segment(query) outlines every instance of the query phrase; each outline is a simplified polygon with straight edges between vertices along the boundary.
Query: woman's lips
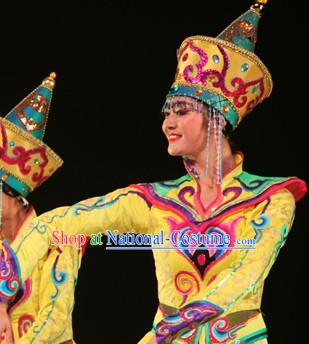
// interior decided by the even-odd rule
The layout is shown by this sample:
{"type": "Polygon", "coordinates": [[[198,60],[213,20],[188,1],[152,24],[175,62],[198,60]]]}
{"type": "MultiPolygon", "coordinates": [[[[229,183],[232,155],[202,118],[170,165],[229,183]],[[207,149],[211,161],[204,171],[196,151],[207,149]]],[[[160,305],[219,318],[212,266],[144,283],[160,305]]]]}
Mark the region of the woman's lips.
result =
{"type": "Polygon", "coordinates": [[[178,134],[176,134],[172,133],[174,134],[169,134],[168,137],[168,141],[170,142],[174,142],[180,139],[182,135],[178,134]]]}

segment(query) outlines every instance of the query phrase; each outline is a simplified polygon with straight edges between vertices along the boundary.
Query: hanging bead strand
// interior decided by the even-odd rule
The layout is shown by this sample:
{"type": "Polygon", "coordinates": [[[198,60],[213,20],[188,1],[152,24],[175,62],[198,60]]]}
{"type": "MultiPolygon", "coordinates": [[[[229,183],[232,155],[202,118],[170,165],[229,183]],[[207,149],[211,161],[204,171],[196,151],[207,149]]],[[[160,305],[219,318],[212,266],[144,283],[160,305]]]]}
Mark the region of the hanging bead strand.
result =
{"type": "Polygon", "coordinates": [[[213,118],[213,109],[214,108],[210,107],[208,109],[208,126],[207,131],[206,156],[206,161],[205,174],[205,178],[207,178],[207,174],[209,170],[210,151],[210,140],[211,130],[213,118]]]}

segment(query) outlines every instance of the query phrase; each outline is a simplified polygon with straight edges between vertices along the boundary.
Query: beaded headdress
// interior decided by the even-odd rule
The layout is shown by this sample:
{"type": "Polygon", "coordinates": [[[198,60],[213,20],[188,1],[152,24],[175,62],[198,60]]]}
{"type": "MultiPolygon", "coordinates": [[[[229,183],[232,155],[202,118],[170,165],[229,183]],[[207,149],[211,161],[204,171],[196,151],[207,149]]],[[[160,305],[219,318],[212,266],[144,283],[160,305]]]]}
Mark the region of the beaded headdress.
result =
{"type": "Polygon", "coordinates": [[[250,9],[234,21],[216,38],[201,36],[193,36],[184,40],[177,53],[178,63],[175,80],[167,96],[188,96],[202,101],[221,113],[234,129],[246,115],[258,104],[269,96],[272,90],[272,81],[270,73],[262,62],[254,53],[255,44],[257,39],[257,28],[263,6],[268,0],[257,0],[250,9]]]}
{"type": "Polygon", "coordinates": [[[52,96],[52,92],[55,86],[55,73],[51,73],[49,77],[45,78],[40,86],[38,87],[25,98],[11,111],[7,114],[5,118],[0,117],[0,179],[14,189],[20,194],[25,197],[32,191],[48,179],[63,163],[62,159],[42,141],[46,127],[52,96]]]}

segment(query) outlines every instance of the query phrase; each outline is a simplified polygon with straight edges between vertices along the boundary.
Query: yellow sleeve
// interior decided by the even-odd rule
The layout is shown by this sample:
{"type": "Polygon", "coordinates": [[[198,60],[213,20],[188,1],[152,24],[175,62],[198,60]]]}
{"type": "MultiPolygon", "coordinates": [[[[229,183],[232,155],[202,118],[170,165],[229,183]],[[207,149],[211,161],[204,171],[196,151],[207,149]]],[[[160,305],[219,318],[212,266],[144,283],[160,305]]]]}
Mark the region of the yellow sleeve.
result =
{"type": "Polygon", "coordinates": [[[19,343],[23,344],[38,343],[56,343],[68,340],[73,339],[71,319],[74,303],[74,296],[75,286],[77,278],[79,266],[79,251],[73,247],[61,247],[51,250],[43,266],[40,283],[39,300],[39,311],[35,321],[24,336],[20,339],[19,343]]]}
{"type": "Polygon", "coordinates": [[[0,301],[4,302],[14,297],[18,288],[17,284],[26,279],[31,273],[38,261],[48,250],[48,248],[52,248],[53,231],[62,229],[65,234],[69,235],[76,234],[80,238],[101,232],[106,232],[107,229],[112,230],[117,230],[121,233],[128,232],[133,229],[137,232],[142,233],[150,233],[151,229],[150,216],[150,207],[143,195],[139,190],[133,187],[126,187],[128,188],[119,189],[104,196],[91,198],[69,207],[61,207],[46,213],[35,219],[27,229],[20,234],[12,244],[12,248],[8,243],[3,244],[7,256],[5,260],[10,264],[6,268],[12,271],[5,276],[0,276],[0,301]],[[15,283],[13,287],[11,279],[6,276],[13,276],[15,283]]]}
{"type": "Polygon", "coordinates": [[[272,195],[269,200],[266,200],[258,204],[250,213],[250,218],[247,217],[246,226],[252,226],[256,234],[256,248],[253,250],[244,250],[234,262],[226,269],[220,272],[209,286],[201,289],[200,293],[196,296],[195,301],[189,303],[179,310],[179,312],[173,317],[164,318],[157,326],[156,331],[158,342],[164,338],[174,338],[189,328],[196,327],[208,321],[214,317],[227,311],[239,300],[251,292],[253,292],[262,285],[276,259],[280,249],[284,244],[293,222],[295,209],[295,201],[293,196],[288,190],[284,189],[272,195]],[[188,311],[195,312],[193,317],[187,317],[188,311]]]}

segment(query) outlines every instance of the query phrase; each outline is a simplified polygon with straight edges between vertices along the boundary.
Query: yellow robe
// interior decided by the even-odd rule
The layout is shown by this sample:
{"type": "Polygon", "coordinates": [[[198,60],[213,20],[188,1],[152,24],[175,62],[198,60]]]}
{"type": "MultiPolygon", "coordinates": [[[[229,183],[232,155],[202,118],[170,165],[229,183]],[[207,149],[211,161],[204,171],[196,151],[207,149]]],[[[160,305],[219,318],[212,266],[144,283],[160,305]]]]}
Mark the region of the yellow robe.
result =
{"type": "MultiPolygon", "coordinates": [[[[205,210],[199,198],[199,185],[191,172],[176,180],[162,182],[132,185],[126,188],[119,189],[104,196],[91,198],[69,207],[62,207],[41,215],[13,246],[21,267],[21,273],[12,273],[18,278],[25,279],[31,272],[37,258],[42,256],[51,246],[54,230],[63,230],[68,234],[82,233],[89,236],[94,233],[118,230],[119,238],[118,246],[124,243],[125,232],[158,235],[163,232],[164,238],[170,238],[177,230],[179,234],[178,238],[185,234],[191,238],[195,235],[216,233],[228,235],[234,248],[241,246],[235,243],[237,239],[252,239],[256,241],[255,249],[246,248],[240,249],[201,249],[203,245],[188,247],[176,246],[169,240],[164,242],[163,249],[153,249],[158,283],[159,303],[152,330],[141,339],[140,344],[146,344],[156,336],[157,343],[244,343],[267,343],[267,334],[265,325],[261,312],[261,301],[264,281],[288,235],[294,218],[295,202],[306,193],[306,184],[298,178],[260,177],[242,171],[242,155],[235,155],[236,166],[223,177],[222,195],[205,210]]],[[[10,298],[15,292],[7,289],[5,281],[0,286],[3,299],[10,298]]],[[[13,253],[7,252],[11,259],[11,269],[17,271],[14,265],[17,260],[13,253]]]]}
{"type": "MultiPolygon", "coordinates": [[[[26,280],[21,293],[18,298],[10,308],[9,313],[12,325],[15,343],[17,344],[36,343],[62,343],[68,341],[73,344],[72,317],[72,313],[74,302],[74,292],[77,279],[78,271],[80,265],[81,253],[75,247],[69,246],[50,250],[39,261],[36,265],[31,277],[26,280]]],[[[21,235],[36,217],[33,207],[28,212],[16,235],[21,235]]],[[[4,343],[4,340],[0,340],[0,343],[4,343]]]]}

